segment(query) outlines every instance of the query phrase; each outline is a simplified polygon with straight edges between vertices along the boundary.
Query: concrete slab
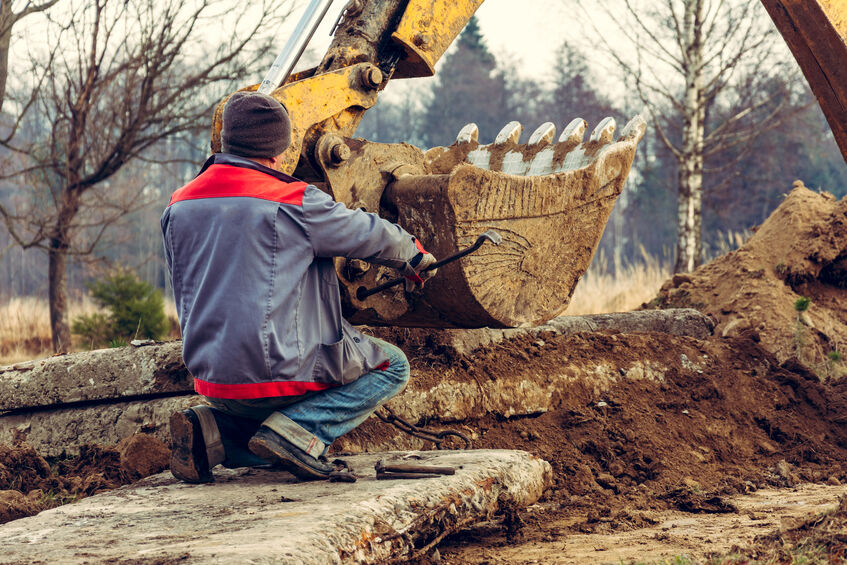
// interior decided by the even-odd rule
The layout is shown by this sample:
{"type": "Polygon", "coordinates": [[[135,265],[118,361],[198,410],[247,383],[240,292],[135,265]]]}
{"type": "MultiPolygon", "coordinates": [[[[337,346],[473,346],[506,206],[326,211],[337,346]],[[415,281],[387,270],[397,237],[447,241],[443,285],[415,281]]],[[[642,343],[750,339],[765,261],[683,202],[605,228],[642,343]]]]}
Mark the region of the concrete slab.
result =
{"type": "MultiPolygon", "coordinates": [[[[0,368],[0,444],[26,441],[46,457],[77,454],[81,444],[93,443],[112,445],[134,433],[145,432],[168,442],[167,420],[174,411],[203,402],[193,394],[193,382],[181,360],[181,341],[65,355],[0,368]]],[[[543,371],[521,369],[490,379],[467,378],[458,364],[433,379],[413,370],[409,387],[388,404],[395,413],[409,422],[431,421],[456,422],[492,414],[508,417],[542,413],[556,408],[562,398],[589,385],[599,396],[622,380],[663,380],[667,367],[654,359],[648,357],[615,363],[600,359],[573,363],[565,360],[543,371]]],[[[653,331],[698,338],[706,337],[711,331],[711,320],[694,310],[678,309],[583,316],[564,316],[533,328],[448,330],[379,328],[376,332],[410,352],[447,351],[446,358],[456,358],[508,340],[552,334],[556,336],[603,330],[630,333],[653,331]]],[[[418,449],[432,446],[399,432],[393,435],[370,434],[367,429],[341,438],[334,446],[341,451],[356,452],[392,449],[418,449]]],[[[684,366],[693,372],[700,369],[695,358],[684,366]]],[[[373,421],[364,426],[386,426],[373,421]]]]}
{"type": "Polygon", "coordinates": [[[114,399],[119,402],[123,399],[138,397],[153,397],[193,392],[193,380],[183,363],[181,355],[182,341],[175,341],[137,347],[133,346],[98,350],[57,356],[0,367],[0,412],[30,408],[47,407],[114,399]]]}
{"type": "Polygon", "coordinates": [[[371,454],[346,458],[349,464],[361,477],[357,483],[295,483],[287,473],[258,470],[215,470],[216,482],[208,485],[187,485],[178,482],[167,472],[125,487],[0,526],[0,537],[3,541],[0,564],[133,562],[138,563],[293,563],[313,564],[370,563],[405,560],[436,543],[445,535],[491,517],[496,511],[510,511],[534,503],[551,483],[551,465],[524,452],[503,450],[469,451],[371,454]],[[455,475],[430,479],[377,481],[373,467],[376,460],[401,461],[406,455],[415,463],[458,467],[455,475]]]}

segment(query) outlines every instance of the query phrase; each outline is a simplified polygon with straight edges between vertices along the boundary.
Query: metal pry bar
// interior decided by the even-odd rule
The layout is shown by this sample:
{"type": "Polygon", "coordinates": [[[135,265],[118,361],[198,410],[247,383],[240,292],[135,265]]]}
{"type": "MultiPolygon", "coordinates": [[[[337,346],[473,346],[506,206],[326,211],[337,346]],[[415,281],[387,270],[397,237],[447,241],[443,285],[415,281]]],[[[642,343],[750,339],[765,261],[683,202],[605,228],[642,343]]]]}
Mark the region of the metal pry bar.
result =
{"type": "MultiPolygon", "coordinates": [[[[499,245],[503,242],[500,234],[493,230],[486,230],[477,239],[473,245],[429,266],[421,271],[422,272],[433,270],[459,259],[479,249],[485,241],[491,241],[495,245],[499,245]]],[[[405,281],[405,277],[399,277],[370,289],[363,287],[357,289],[356,295],[359,300],[363,300],[372,295],[397,285],[401,284],[405,281]]]]}

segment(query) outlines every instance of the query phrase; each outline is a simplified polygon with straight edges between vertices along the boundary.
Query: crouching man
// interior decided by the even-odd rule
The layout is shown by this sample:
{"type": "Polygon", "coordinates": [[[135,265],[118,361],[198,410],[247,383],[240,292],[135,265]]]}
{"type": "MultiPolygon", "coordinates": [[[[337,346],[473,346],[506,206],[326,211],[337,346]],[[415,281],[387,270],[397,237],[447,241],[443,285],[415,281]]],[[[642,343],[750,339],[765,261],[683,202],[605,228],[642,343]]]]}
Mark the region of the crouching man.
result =
{"type": "Polygon", "coordinates": [[[161,220],[167,264],[173,285],[183,339],[183,359],[194,378],[195,388],[210,404],[174,413],[170,422],[172,444],[171,471],[176,478],[193,483],[213,481],[211,470],[217,464],[234,467],[273,463],[303,480],[325,479],[334,468],[323,458],[332,441],[361,424],[373,411],[404,388],[410,375],[407,359],[398,347],[360,333],[342,318],[338,284],[332,257],[358,258],[392,267],[422,285],[418,272],[436,261],[410,233],[374,214],[346,208],[315,187],[276,171],[290,138],[290,124],[285,109],[274,99],[263,94],[240,92],[233,95],[223,109],[222,153],[211,156],[195,179],[174,192],[161,220]]]}

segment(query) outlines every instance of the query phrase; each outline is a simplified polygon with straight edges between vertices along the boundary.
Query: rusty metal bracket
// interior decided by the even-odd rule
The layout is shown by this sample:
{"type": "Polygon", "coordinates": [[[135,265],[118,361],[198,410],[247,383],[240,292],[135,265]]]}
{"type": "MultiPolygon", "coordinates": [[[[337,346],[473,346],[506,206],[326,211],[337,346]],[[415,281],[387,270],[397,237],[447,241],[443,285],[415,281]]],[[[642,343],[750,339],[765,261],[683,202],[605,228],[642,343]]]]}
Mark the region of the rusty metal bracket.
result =
{"type": "MultiPolygon", "coordinates": [[[[290,175],[297,166],[301,153],[308,144],[305,140],[326,121],[343,114],[349,109],[357,108],[362,111],[373,106],[377,100],[377,89],[367,86],[368,80],[374,76],[377,68],[369,63],[360,63],[293,82],[288,82],[271,93],[289,112],[291,123],[291,144],[283,155],[280,171],[290,175]]],[[[219,104],[214,113],[211,138],[211,148],[213,152],[221,152],[220,132],[221,133],[223,108],[228,97],[219,104]]],[[[332,129],[342,134],[346,133],[343,123],[332,129]]],[[[255,91],[259,85],[254,85],[241,90],[255,91]]],[[[356,128],[351,123],[352,128],[351,135],[356,128]]],[[[345,122],[340,117],[338,122],[345,122]]],[[[306,147],[307,153],[312,152],[306,147]]]]}

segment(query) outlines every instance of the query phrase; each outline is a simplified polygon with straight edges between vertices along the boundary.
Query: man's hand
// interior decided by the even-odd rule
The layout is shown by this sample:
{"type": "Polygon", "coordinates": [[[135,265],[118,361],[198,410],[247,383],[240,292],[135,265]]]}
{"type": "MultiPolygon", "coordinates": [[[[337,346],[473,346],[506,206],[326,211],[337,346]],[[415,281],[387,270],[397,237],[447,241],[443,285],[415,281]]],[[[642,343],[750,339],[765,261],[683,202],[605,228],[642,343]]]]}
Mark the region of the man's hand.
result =
{"type": "Polygon", "coordinates": [[[419,253],[408,265],[404,274],[406,279],[404,284],[406,292],[411,292],[416,288],[423,288],[425,281],[436,274],[437,269],[423,271],[428,267],[436,262],[436,258],[431,253],[419,253]]]}

